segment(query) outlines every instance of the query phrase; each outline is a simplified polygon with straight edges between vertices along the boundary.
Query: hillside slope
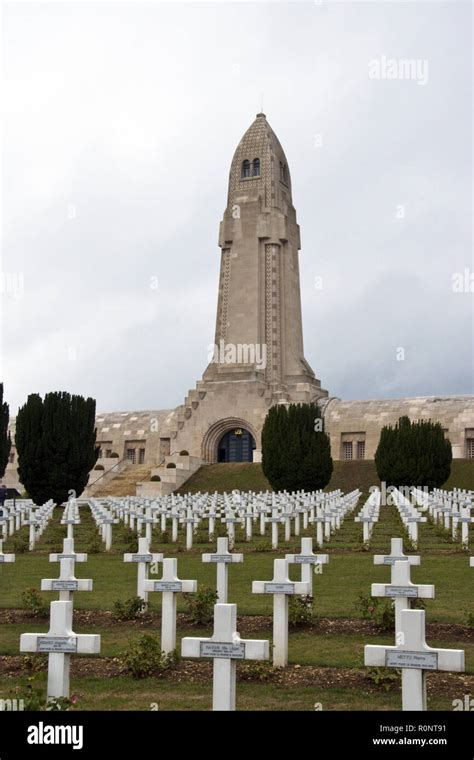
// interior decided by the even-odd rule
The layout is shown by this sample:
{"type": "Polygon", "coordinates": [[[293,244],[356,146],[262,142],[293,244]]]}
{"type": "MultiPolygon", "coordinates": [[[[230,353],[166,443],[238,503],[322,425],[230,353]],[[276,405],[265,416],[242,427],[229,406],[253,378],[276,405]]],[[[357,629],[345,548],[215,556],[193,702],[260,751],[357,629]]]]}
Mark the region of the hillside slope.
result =
{"type": "MultiPolygon", "coordinates": [[[[260,491],[270,489],[270,485],[264,475],[260,464],[243,463],[241,464],[219,464],[203,466],[189,479],[177,493],[214,492],[229,492],[234,489],[260,491]]],[[[345,493],[358,488],[364,493],[368,492],[369,488],[374,485],[380,485],[373,459],[362,461],[334,461],[334,471],[327,490],[334,490],[339,488],[345,493]]],[[[455,487],[474,490],[474,460],[453,460],[450,478],[443,487],[449,490],[455,487]]]]}

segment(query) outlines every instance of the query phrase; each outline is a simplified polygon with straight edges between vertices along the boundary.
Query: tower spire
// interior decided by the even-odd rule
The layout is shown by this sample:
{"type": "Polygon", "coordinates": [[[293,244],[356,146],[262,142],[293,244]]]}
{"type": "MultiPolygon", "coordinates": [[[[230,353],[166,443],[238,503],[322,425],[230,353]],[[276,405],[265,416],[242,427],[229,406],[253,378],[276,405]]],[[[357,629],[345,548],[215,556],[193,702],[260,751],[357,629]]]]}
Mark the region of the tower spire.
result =
{"type": "Polygon", "coordinates": [[[230,170],[227,207],[220,226],[219,243],[222,251],[215,339],[215,344],[220,347],[218,360],[208,366],[203,379],[211,381],[256,380],[265,383],[273,400],[285,400],[292,397],[291,389],[306,384],[308,395],[314,398],[325,394],[308,363],[304,360],[299,275],[299,227],[292,201],[290,172],[283,148],[263,112],[259,112],[235,150],[230,170]],[[234,360],[223,361],[222,346],[232,346],[234,360]],[[239,346],[251,347],[245,357],[238,350],[239,346]]]}

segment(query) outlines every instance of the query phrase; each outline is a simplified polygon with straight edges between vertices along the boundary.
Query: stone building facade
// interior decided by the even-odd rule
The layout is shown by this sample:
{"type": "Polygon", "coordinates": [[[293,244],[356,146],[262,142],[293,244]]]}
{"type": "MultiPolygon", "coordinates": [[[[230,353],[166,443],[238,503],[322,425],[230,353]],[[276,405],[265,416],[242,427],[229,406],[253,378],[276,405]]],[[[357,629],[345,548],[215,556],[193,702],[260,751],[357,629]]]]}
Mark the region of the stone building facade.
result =
{"type": "MultiPolygon", "coordinates": [[[[230,169],[227,205],[219,229],[220,263],[214,355],[195,387],[188,392],[182,405],[173,410],[110,413],[97,415],[97,439],[105,469],[117,466],[117,459],[132,465],[146,465],[161,478],[162,483],[148,483],[148,491],[170,491],[200,464],[224,461],[261,461],[261,431],[266,414],[271,405],[316,401],[322,409],[334,459],[373,459],[383,425],[396,422],[400,416],[440,421],[453,446],[453,456],[474,458],[474,396],[458,396],[355,401],[345,401],[329,396],[304,357],[299,275],[300,234],[292,199],[290,171],[282,146],[263,114],[259,113],[237,146],[230,169]],[[171,462],[177,465],[174,473],[162,466],[171,462]]],[[[16,473],[15,450],[6,477],[12,482],[16,473]]]]}

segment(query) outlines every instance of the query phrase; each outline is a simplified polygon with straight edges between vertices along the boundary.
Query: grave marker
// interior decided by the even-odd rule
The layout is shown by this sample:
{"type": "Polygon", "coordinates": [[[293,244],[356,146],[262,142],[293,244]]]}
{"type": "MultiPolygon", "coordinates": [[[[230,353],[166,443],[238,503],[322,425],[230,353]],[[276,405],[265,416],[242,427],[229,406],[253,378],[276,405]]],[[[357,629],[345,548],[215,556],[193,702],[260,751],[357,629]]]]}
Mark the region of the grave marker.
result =
{"type": "Polygon", "coordinates": [[[47,698],[62,697],[69,697],[70,689],[70,654],[95,654],[100,652],[100,635],[77,634],[72,631],[72,603],[67,601],[53,601],[50,608],[50,628],[47,634],[30,633],[22,634],[20,638],[20,651],[32,653],[48,653],[48,669],[47,698]]]}
{"type": "Polygon", "coordinates": [[[273,666],[278,667],[283,667],[287,665],[288,659],[288,599],[291,594],[309,594],[309,584],[304,582],[291,582],[288,576],[288,561],[284,559],[275,559],[274,564],[274,576],[271,582],[257,581],[252,582],[252,593],[273,594],[273,666]]]}
{"type": "Polygon", "coordinates": [[[233,563],[241,563],[244,559],[243,554],[233,554],[228,551],[228,537],[221,537],[217,539],[217,553],[204,553],[201,560],[205,563],[217,563],[217,585],[218,603],[227,604],[228,586],[228,564],[233,563]]]}
{"type": "Polygon", "coordinates": [[[365,666],[402,668],[402,710],[427,711],[426,684],[426,672],[430,670],[464,672],[464,650],[441,649],[429,647],[425,640],[425,612],[421,610],[410,610],[404,609],[401,614],[401,642],[395,646],[366,645],[364,649],[365,666]]]}
{"type": "Polygon", "coordinates": [[[327,564],[329,561],[329,555],[325,554],[313,554],[313,538],[301,538],[301,552],[298,554],[286,554],[285,559],[291,564],[297,564],[301,565],[301,581],[309,584],[309,594],[313,596],[313,566],[327,564]]]}
{"type": "Polygon", "coordinates": [[[241,639],[239,634],[236,630],[237,608],[235,604],[216,604],[214,608],[214,631],[212,637],[208,638],[190,637],[183,638],[181,644],[183,657],[209,658],[213,659],[213,711],[234,711],[236,706],[235,702],[236,688],[236,660],[266,660],[269,656],[269,642],[265,640],[241,639]]]}
{"type": "Polygon", "coordinates": [[[129,563],[137,563],[137,596],[143,599],[146,604],[148,601],[148,592],[144,590],[143,585],[144,581],[148,579],[148,568],[151,563],[155,563],[162,562],[163,558],[163,553],[150,553],[149,548],[149,539],[145,536],[138,539],[138,553],[124,553],[124,562],[129,563]]]}
{"type": "Polygon", "coordinates": [[[195,593],[197,590],[197,580],[180,580],[177,574],[177,559],[173,558],[168,558],[163,560],[163,574],[161,580],[144,580],[142,586],[143,590],[150,592],[162,592],[162,598],[161,649],[167,654],[173,652],[176,648],[176,627],[177,593],[195,593]]]}
{"type": "Polygon", "coordinates": [[[413,584],[410,579],[410,564],[405,560],[403,561],[397,560],[392,567],[392,571],[391,584],[372,584],[371,593],[372,597],[382,597],[394,599],[395,609],[395,626],[396,638],[401,631],[401,619],[402,611],[410,608],[413,599],[419,598],[426,599],[431,599],[435,597],[435,589],[434,585],[413,584]]]}

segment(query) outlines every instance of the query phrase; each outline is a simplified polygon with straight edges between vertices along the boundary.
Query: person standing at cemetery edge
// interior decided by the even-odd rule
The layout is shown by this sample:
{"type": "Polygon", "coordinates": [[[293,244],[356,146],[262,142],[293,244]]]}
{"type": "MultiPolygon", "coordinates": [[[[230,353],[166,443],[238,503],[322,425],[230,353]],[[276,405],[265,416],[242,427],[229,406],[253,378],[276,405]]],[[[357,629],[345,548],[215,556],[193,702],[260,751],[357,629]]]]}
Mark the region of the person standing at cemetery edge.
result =
{"type": "Polygon", "coordinates": [[[5,502],[7,498],[8,493],[5,484],[1,484],[0,487],[0,506],[3,507],[5,502]]]}

